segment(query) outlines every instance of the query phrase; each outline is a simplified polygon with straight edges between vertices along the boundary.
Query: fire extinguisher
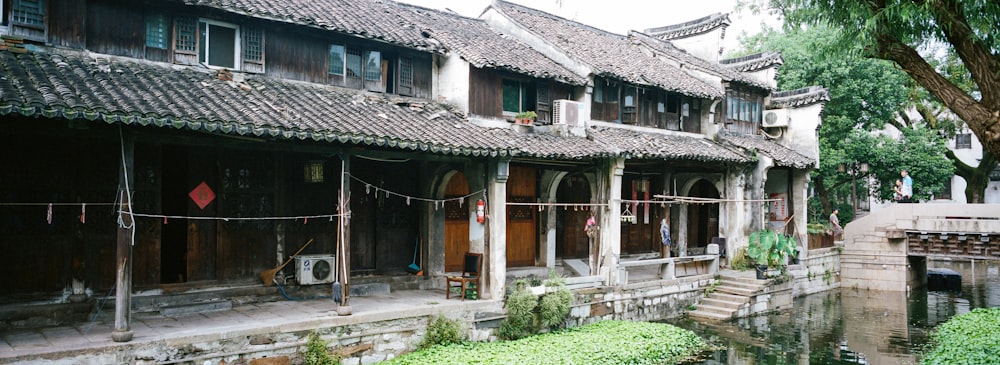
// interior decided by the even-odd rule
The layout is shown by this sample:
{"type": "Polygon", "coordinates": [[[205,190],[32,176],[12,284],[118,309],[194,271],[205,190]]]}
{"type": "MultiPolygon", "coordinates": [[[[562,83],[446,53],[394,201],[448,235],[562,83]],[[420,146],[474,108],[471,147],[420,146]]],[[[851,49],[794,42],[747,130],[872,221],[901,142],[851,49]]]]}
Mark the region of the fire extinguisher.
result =
{"type": "Polygon", "coordinates": [[[485,221],[485,202],[481,199],[479,199],[476,204],[476,218],[478,223],[484,223],[485,221]]]}

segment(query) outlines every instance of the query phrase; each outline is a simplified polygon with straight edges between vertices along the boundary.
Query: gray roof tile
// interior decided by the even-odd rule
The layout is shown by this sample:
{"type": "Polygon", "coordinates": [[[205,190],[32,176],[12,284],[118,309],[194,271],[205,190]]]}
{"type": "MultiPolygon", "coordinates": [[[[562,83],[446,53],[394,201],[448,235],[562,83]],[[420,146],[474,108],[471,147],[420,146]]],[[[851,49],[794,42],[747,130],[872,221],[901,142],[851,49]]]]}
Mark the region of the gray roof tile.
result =
{"type": "Polygon", "coordinates": [[[740,72],[750,72],[757,71],[771,67],[780,65],[784,62],[779,52],[772,52],[768,51],[734,58],[720,60],[720,63],[727,67],[740,72]]]}
{"type": "Polygon", "coordinates": [[[653,86],[687,95],[708,98],[720,98],[724,95],[721,85],[710,85],[687,74],[681,70],[654,58],[632,43],[624,36],[605,31],[534,9],[502,1],[495,1],[491,6],[560,49],[571,57],[590,66],[596,75],[615,78],[636,84],[653,86]]]}
{"type": "Polygon", "coordinates": [[[725,136],[720,136],[720,141],[731,144],[750,151],[757,151],[773,158],[777,166],[790,167],[798,169],[812,169],[815,165],[816,161],[793,150],[766,139],[761,136],[737,135],[727,135],[725,136]]]}
{"type": "Polygon", "coordinates": [[[809,87],[772,93],[767,108],[792,108],[810,105],[830,100],[829,90],[820,86],[811,86],[809,87]]]}
{"type": "Polygon", "coordinates": [[[400,16],[394,9],[399,5],[391,1],[367,0],[178,0],[188,5],[203,6],[252,17],[267,19],[350,34],[365,38],[379,40],[403,46],[431,51],[437,51],[440,47],[421,33],[421,29],[408,20],[400,16]]]}
{"type": "Polygon", "coordinates": [[[574,85],[584,85],[587,81],[585,77],[574,73],[541,53],[519,41],[497,32],[483,20],[464,17],[459,15],[413,6],[399,4],[403,16],[413,22],[418,24],[434,38],[440,40],[444,47],[456,53],[475,67],[501,69],[545,79],[550,79],[574,85]]]}
{"type": "Polygon", "coordinates": [[[608,126],[594,126],[589,131],[593,139],[626,154],[631,158],[646,159],[686,160],[710,162],[751,163],[751,158],[738,149],[728,148],[712,140],[700,137],[656,132],[652,131],[646,132],[634,129],[608,126]]]}
{"type": "Polygon", "coordinates": [[[631,31],[629,34],[630,39],[645,45],[664,56],[669,57],[687,67],[719,77],[723,80],[728,81],[734,81],[758,87],[767,90],[771,90],[770,86],[749,75],[736,71],[693,55],[675,46],[669,41],[661,40],[640,32],[631,31]]]}

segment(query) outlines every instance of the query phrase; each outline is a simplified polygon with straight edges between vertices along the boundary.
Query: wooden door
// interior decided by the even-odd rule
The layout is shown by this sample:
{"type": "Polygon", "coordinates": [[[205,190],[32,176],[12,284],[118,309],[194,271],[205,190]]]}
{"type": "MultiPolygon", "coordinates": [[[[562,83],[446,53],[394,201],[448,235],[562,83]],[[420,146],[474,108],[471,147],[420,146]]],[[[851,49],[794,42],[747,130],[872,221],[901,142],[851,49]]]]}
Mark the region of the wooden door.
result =
{"type": "MultiPolygon", "coordinates": [[[[573,206],[557,207],[557,256],[564,258],[585,258],[589,256],[589,239],[584,229],[591,212],[588,206],[571,207],[573,206]]],[[[560,183],[557,194],[557,201],[561,203],[577,203],[586,204],[590,202],[590,189],[588,180],[580,174],[566,176],[560,183]]]]}
{"type": "MultiPolygon", "coordinates": [[[[687,246],[689,251],[694,248],[705,248],[710,241],[712,237],[718,236],[719,205],[716,203],[711,204],[696,204],[688,206],[688,229],[687,246]]],[[[720,197],[718,191],[712,184],[705,180],[699,180],[692,188],[688,195],[693,197],[716,198],[720,197]]]]}
{"type": "MultiPolygon", "coordinates": [[[[507,205],[507,267],[513,267],[534,266],[537,246],[537,210],[533,206],[517,205],[507,205]]],[[[507,187],[508,202],[536,202],[536,179],[537,173],[535,168],[524,166],[511,166],[507,187]]]]}
{"type": "MultiPolygon", "coordinates": [[[[456,201],[449,201],[445,203],[445,271],[454,272],[462,270],[464,254],[469,251],[469,206],[470,202],[468,198],[460,204],[456,201]]],[[[464,196],[469,194],[469,184],[463,173],[459,172],[451,177],[446,187],[445,198],[450,198],[464,196]]]]}

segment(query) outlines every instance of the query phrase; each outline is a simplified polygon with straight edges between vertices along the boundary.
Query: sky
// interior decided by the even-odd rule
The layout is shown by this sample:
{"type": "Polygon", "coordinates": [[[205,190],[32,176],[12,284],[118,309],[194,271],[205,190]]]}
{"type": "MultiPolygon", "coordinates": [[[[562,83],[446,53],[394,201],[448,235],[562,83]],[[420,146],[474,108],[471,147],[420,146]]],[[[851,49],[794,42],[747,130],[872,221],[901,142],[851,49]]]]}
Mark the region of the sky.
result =
{"type": "MultiPolygon", "coordinates": [[[[735,11],[737,0],[562,0],[561,5],[555,0],[507,0],[618,34],[627,34],[628,30],[640,30],[685,22],[703,17],[717,12],[729,13],[731,24],[726,31],[724,46],[726,52],[739,48],[738,36],[743,33],[754,34],[759,32],[761,22],[765,20],[772,26],[778,26],[777,21],[769,17],[754,15],[745,9],[739,13],[735,11]]],[[[396,0],[398,1],[436,9],[449,9],[464,16],[477,17],[490,4],[492,0],[396,0]]]]}

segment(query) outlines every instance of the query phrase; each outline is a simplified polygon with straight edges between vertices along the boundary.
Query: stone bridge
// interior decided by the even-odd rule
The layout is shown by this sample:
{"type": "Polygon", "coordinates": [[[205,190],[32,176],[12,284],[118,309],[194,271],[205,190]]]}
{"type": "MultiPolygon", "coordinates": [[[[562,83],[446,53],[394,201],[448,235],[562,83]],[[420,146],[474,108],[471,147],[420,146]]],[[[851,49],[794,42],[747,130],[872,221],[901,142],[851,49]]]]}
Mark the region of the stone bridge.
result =
{"type": "Polygon", "coordinates": [[[994,204],[895,204],[845,225],[841,261],[841,284],[843,288],[901,291],[926,285],[927,257],[934,257],[964,259],[985,259],[1000,260],[1000,205],[994,204]]]}

